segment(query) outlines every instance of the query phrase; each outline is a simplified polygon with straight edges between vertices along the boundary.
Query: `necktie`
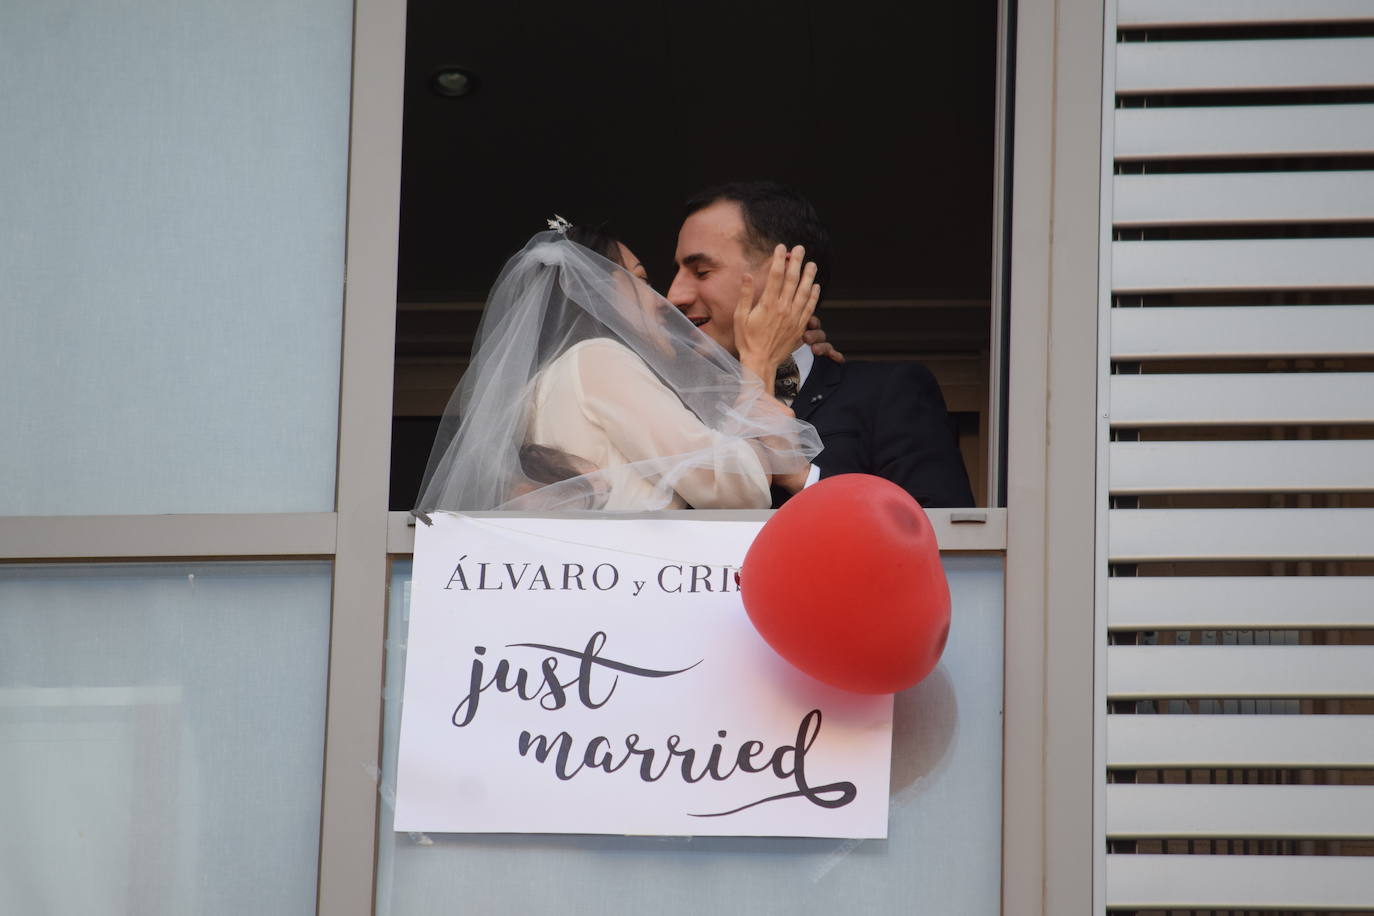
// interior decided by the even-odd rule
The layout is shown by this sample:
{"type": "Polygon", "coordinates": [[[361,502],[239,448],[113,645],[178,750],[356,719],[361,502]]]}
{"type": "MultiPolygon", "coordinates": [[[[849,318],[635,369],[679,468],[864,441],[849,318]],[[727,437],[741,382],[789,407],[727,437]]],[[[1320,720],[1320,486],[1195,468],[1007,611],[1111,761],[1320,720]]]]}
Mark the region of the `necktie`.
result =
{"type": "Polygon", "coordinates": [[[799,390],[800,384],[800,373],[799,368],[795,360],[790,355],[778,366],[775,382],[775,396],[784,403],[791,406],[799,390]]]}

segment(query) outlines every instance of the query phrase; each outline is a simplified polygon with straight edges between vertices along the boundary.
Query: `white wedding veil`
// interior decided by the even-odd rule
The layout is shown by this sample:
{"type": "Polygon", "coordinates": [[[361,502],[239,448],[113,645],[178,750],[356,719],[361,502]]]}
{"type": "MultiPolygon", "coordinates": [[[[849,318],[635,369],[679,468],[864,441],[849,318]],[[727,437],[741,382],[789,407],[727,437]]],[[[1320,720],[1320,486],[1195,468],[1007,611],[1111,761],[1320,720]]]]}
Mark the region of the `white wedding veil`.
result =
{"type": "MultiPolygon", "coordinates": [[[[668,506],[688,475],[749,476],[767,489],[766,475],[799,471],[820,449],[815,429],[780,410],[757,378],[743,370],[739,362],[624,267],[569,238],[562,230],[538,233],[505,265],[491,292],[479,326],[472,359],[446,409],[424,476],[416,511],[514,509],[533,511],[614,508],[654,509],[668,506]],[[692,448],[665,448],[672,454],[639,454],[611,469],[556,442],[531,441],[531,410],[541,379],[555,362],[588,340],[600,355],[623,356],[641,381],[621,388],[664,386],[691,415],[671,404],[677,423],[701,428],[692,448]],[[632,506],[611,498],[632,476],[639,495],[632,506]],[[647,372],[615,346],[623,347],[648,368],[647,372]]],[[[597,372],[598,362],[584,360],[582,372],[597,372]]],[[[639,416],[633,423],[662,422],[662,418],[639,416]]]]}

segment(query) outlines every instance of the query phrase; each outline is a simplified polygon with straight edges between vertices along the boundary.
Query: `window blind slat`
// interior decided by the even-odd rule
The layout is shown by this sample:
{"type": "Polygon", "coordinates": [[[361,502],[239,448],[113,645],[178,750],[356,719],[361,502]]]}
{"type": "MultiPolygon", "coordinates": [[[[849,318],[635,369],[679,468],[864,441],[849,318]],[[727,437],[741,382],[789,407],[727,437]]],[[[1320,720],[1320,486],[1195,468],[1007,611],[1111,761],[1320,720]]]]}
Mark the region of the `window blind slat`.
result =
{"type": "Polygon", "coordinates": [[[1116,784],[1107,786],[1106,811],[1107,836],[1117,838],[1251,837],[1256,838],[1293,837],[1357,838],[1374,837],[1374,787],[1354,786],[1228,785],[1148,785],[1116,784]]]}
{"type": "Polygon", "coordinates": [[[1108,629],[1117,630],[1336,628],[1374,628],[1374,577],[1342,576],[1203,576],[1171,577],[1111,577],[1107,584],[1108,629]]]}
{"type": "Polygon", "coordinates": [[[1282,89],[1297,90],[1365,88],[1374,84],[1374,39],[1362,37],[1266,40],[1129,42],[1118,45],[1116,56],[1117,92],[1123,94],[1282,89]]]}
{"type": "Polygon", "coordinates": [[[1178,374],[1118,375],[1111,377],[1109,414],[1113,427],[1224,425],[1346,424],[1370,423],[1374,402],[1374,373],[1325,372],[1321,373],[1178,374]]]}
{"type": "Polygon", "coordinates": [[[1107,692],[1111,699],[1186,698],[1335,698],[1374,697],[1374,646],[1110,646],[1107,650],[1107,692]]]}
{"type": "MultiPolygon", "coordinates": [[[[1123,241],[1113,243],[1112,287],[1118,293],[1238,290],[1374,288],[1374,238],[1325,238],[1321,239],[1274,239],[1159,241],[1123,241]]],[[[1374,123],[1374,109],[1369,118],[1374,123]]]]}
{"type": "Polygon", "coordinates": [[[1326,105],[1142,108],[1119,109],[1114,113],[1115,133],[1115,155],[1118,160],[1147,160],[1181,158],[1328,155],[1353,155],[1374,151],[1374,106],[1357,104],[1326,105]]]}
{"type": "Polygon", "coordinates": [[[1374,508],[1352,508],[1344,509],[1129,509],[1109,511],[1108,549],[1111,562],[1153,562],[1199,560],[1356,560],[1374,558],[1374,508]]]}
{"type": "Polygon", "coordinates": [[[1324,223],[1374,220],[1374,171],[1315,171],[1311,172],[1172,173],[1119,175],[1114,177],[1113,220],[1116,226],[1212,225],[1264,223],[1324,223]]]}
{"type": "Polygon", "coordinates": [[[1374,305],[1344,306],[1263,306],[1116,308],[1110,313],[1111,355],[1115,360],[1137,360],[1222,357],[1338,357],[1374,354],[1374,305]]]}
{"type": "Polygon", "coordinates": [[[1107,718],[1107,759],[1109,768],[1374,768],[1374,716],[1320,715],[1118,715],[1107,718]]]}
{"type": "Polygon", "coordinates": [[[1365,0],[1214,0],[1118,0],[1117,28],[1173,27],[1374,21],[1374,7],[1365,0]]]}
{"type": "Polygon", "coordinates": [[[1223,910],[1353,910],[1366,908],[1374,897],[1374,870],[1368,857],[1241,855],[1207,856],[1159,855],[1108,855],[1105,893],[1107,905],[1112,908],[1162,910],[1182,909],[1223,910]]]}
{"type": "Polygon", "coordinates": [[[1266,492],[1374,492],[1374,440],[1309,440],[1305,441],[1166,442],[1160,441],[1114,442],[1109,447],[1109,488],[1115,494],[1266,492]]]}

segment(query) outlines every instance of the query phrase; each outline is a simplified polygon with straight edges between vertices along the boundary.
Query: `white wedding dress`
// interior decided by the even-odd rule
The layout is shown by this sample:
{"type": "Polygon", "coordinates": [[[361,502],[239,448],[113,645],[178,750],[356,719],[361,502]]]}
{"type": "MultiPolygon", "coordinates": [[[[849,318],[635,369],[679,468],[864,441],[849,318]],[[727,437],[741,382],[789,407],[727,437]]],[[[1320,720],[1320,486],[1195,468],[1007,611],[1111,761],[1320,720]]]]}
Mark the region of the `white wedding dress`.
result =
{"type": "Polygon", "coordinates": [[[768,508],[771,504],[769,478],[750,442],[707,427],[626,346],[605,337],[579,342],[556,359],[535,380],[527,441],[564,450],[604,470],[608,487],[604,510],[623,510],[653,508],[768,508]],[[664,506],[657,479],[646,479],[644,471],[661,467],[670,478],[671,498],[664,506]]]}

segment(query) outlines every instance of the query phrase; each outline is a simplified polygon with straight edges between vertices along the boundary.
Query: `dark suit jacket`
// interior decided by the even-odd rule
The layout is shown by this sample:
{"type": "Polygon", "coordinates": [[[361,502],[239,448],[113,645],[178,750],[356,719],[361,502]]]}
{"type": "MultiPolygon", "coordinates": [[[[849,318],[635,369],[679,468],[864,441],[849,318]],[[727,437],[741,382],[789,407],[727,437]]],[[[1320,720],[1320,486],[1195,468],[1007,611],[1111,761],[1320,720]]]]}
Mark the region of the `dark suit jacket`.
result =
{"type": "MultiPolygon", "coordinates": [[[[797,418],[813,423],[822,438],[823,450],[814,460],[823,478],[846,473],[868,473],[890,480],[905,488],[923,507],[959,507],[975,505],[957,441],[949,426],[943,396],[933,375],[921,364],[910,362],[848,362],[841,364],[823,357],[817,359],[792,405],[797,418]]],[[[774,487],[775,506],[785,493],[774,487]]]]}

